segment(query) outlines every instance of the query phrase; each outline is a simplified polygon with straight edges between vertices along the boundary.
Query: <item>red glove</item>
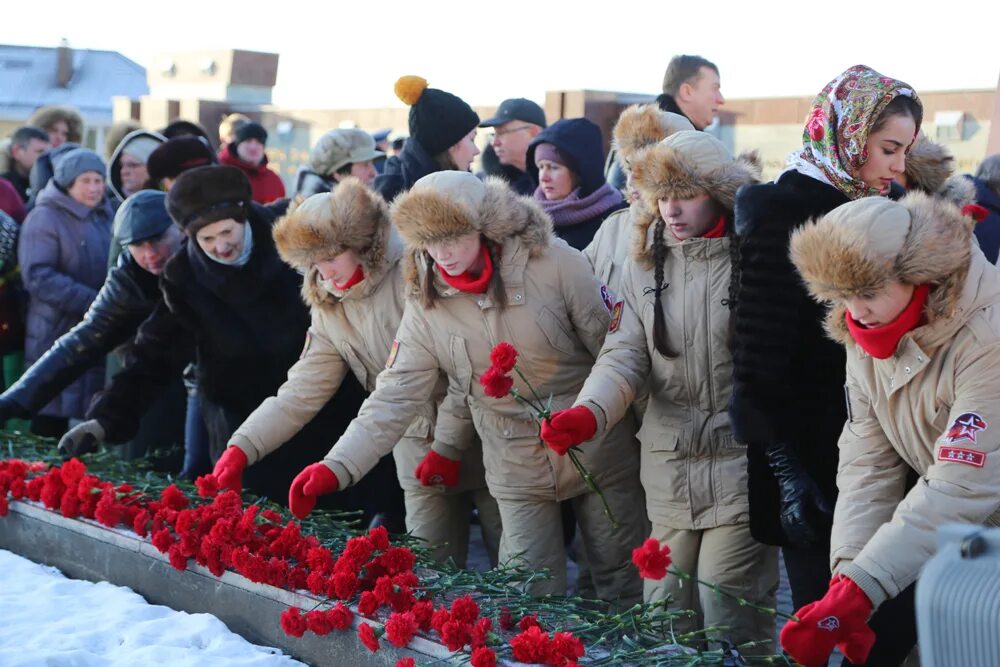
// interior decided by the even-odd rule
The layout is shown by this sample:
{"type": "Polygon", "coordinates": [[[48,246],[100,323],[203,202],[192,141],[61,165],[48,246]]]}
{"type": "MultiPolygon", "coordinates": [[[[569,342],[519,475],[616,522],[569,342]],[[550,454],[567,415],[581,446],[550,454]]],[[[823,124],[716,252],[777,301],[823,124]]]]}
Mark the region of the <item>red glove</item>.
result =
{"type": "Polygon", "coordinates": [[[302,470],[294,479],[289,491],[289,506],[293,514],[300,519],[305,518],[315,506],[317,496],[332,493],[339,489],[339,481],[334,473],[323,463],[314,463],[302,470]]]}
{"type": "Polygon", "coordinates": [[[804,606],[796,614],[800,621],[789,621],[780,632],[780,642],[783,649],[797,662],[809,667],[826,665],[835,645],[852,664],[864,664],[876,638],[875,634],[866,623],[874,607],[866,594],[848,577],[840,577],[833,580],[826,595],[820,600],[804,606]]]}
{"type": "Polygon", "coordinates": [[[230,445],[216,463],[212,473],[218,481],[221,487],[240,492],[242,488],[242,474],[247,462],[247,456],[238,446],[230,445]]]}
{"type": "Polygon", "coordinates": [[[415,476],[423,486],[429,486],[442,484],[447,487],[455,487],[458,483],[461,462],[442,456],[431,449],[415,469],[415,476]]]}
{"type": "Polygon", "coordinates": [[[595,434],[597,427],[596,419],[591,410],[584,406],[577,406],[557,412],[549,419],[544,421],[541,427],[541,438],[548,447],[560,455],[565,455],[569,449],[591,438],[595,434]]]}

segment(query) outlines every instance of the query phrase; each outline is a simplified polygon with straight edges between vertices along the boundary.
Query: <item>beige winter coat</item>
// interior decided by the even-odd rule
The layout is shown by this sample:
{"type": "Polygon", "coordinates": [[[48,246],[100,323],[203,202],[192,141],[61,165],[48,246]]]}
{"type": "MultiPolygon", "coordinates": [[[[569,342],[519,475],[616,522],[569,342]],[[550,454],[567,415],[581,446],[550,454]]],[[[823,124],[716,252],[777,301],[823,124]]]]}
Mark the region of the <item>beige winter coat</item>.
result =
{"type": "MultiPolygon", "coordinates": [[[[913,214],[903,249],[888,271],[905,283],[933,285],[924,309],[925,323],[903,337],[893,356],[883,360],[872,358],[853,341],[846,326],[844,306],[832,308],[827,324],[832,336],[847,347],[848,420],[839,442],[838,496],[831,543],[831,567],[853,579],[877,606],[915,582],[922,566],[935,553],[937,529],[950,521],[1000,526],[1000,275],[971,240],[971,220],[958,214],[958,209],[918,193],[909,195],[898,203],[871,203],[864,206],[899,209],[902,204],[913,214]],[[920,475],[916,485],[906,492],[906,477],[910,468],[920,475]]],[[[816,297],[825,298],[884,280],[885,272],[869,259],[858,261],[846,253],[830,253],[830,232],[793,240],[793,257],[816,297]]],[[[887,231],[875,228],[880,245],[890,243],[887,231]]],[[[892,218],[884,211],[875,224],[892,218]]]]}
{"type": "Polygon", "coordinates": [[[601,225],[591,242],[583,251],[591,266],[596,277],[607,286],[613,295],[619,294],[623,266],[628,256],[631,245],[631,238],[634,227],[633,212],[636,207],[634,203],[631,207],[612,213],[601,225]]]}
{"type": "MultiPolygon", "coordinates": [[[[416,298],[408,300],[397,335],[398,350],[390,366],[379,376],[376,388],[334,449],[356,449],[360,443],[397,440],[435,383],[440,370],[449,377],[448,398],[439,409],[457,421],[470,415],[482,440],[487,483],[494,498],[516,500],[562,500],[582,494],[587,489],[569,460],[552,452],[539,441],[539,424],[531,412],[511,396],[501,399],[486,397],[478,379],[489,368],[491,347],[503,340],[512,343],[519,351],[518,366],[544,401],[551,395],[552,411],[571,406],[599,351],[610,319],[600,286],[583,255],[552,235],[550,219],[532,202],[515,196],[502,182],[490,180],[485,187],[485,199],[472,205],[454,205],[436,192],[411,192],[393,206],[393,221],[407,240],[410,266],[407,279],[414,294],[421,292],[425,280],[433,280],[440,298],[428,309],[416,298]],[[488,294],[466,294],[448,286],[433,267],[429,276],[425,253],[406,235],[445,239],[470,228],[469,216],[474,217],[474,228],[502,245],[499,268],[509,306],[501,312],[488,294]]],[[[621,481],[637,475],[638,457],[634,443],[634,422],[626,418],[603,439],[584,444],[580,457],[599,482],[621,481]]],[[[432,449],[445,456],[458,459],[466,442],[443,433],[439,424],[432,449]]],[[[514,386],[526,397],[532,393],[518,377],[514,386]]]]}
{"type": "MultiPolygon", "coordinates": [[[[308,269],[304,282],[303,296],[312,309],[312,321],[301,358],[289,371],[288,378],[275,396],[267,399],[234,433],[230,442],[243,449],[251,465],[279,447],[307,424],[336,391],[348,372],[352,372],[368,391],[374,391],[377,376],[385,368],[404,307],[404,290],[401,260],[404,245],[393,232],[385,240],[384,261],[359,284],[341,292],[323,280],[315,268],[308,269]]],[[[323,460],[336,474],[342,489],[355,484],[374,467],[381,457],[393,449],[401,484],[412,489],[421,485],[412,475],[415,467],[429,450],[431,436],[435,428],[435,407],[445,394],[446,380],[440,375],[420,396],[413,417],[399,437],[394,439],[374,438],[339,447],[323,460]]],[[[482,485],[482,466],[478,443],[469,443],[468,455],[464,458],[460,487],[482,485]]],[[[439,425],[438,436],[448,442],[463,442],[475,439],[470,422],[466,419],[439,425]]]]}
{"type": "Polygon", "coordinates": [[[696,238],[682,242],[668,239],[663,281],[669,285],[661,296],[670,344],[678,356],[669,360],[655,350],[652,337],[654,312],[653,236],[655,215],[642,210],[637,217],[636,232],[643,241],[632,261],[625,263],[620,290],[623,313],[615,331],[609,333],[597,362],[576,403],[589,407],[598,416],[599,432],[625,415],[637,391],[649,379],[650,392],[643,424],[638,434],[641,445],[641,473],[651,522],[680,529],[704,529],[748,520],[746,450],[732,439],[727,410],[731,386],[732,361],[727,346],[729,318],[730,240],[696,238]]]}

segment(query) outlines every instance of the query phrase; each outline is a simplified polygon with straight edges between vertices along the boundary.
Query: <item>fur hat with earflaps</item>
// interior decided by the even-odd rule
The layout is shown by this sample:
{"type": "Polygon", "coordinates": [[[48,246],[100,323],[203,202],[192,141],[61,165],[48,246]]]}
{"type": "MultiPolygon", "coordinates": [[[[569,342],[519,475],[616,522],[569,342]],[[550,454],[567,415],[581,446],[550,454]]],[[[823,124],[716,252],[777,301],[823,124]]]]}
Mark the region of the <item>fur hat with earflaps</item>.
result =
{"type": "Polygon", "coordinates": [[[921,131],[906,155],[904,172],[906,178],[908,191],[917,190],[932,194],[938,193],[955,171],[955,161],[950,151],[944,146],[929,139],[921,131]]]}
{"type": "MultiPolygon", "coordinates": [[[[391,207],[392,221],[406,244],[407,282],[418,292],[421,288],[418,266],[430,266],[432,259],[424,252],[428,244],[452,240],[476,231],[489,242],[488,247],[493,254],[509,238],[517,237],[530,256],[538,256],[548,247],[552,234],[552,220],[531,198],[517,196],[502,179],[491,177],[481,181],[469,172],[449,170],[434,173],[419,179],[410,190],[398,197],[391,207]]],[[[425,305],[431,307],[434,297],[425,298],[425,305]]]]}
{"type": "Polygon", "coordinates": [[[894,281],[916,286],[927,284],[935,288],[928,299],[925,312],[929,322],[952,316],[969,269],[975,220],[971,204],[971,191],[955,186],[949,192],[954,199],[936,197],[914,190],[897,202],[880,197],[868,197],[848,202],[815,221],[800,227],[791,237],[790,254],[811,295],[818,301],[836,303],[827,320],[828,329],[839,340],[850,340],[836,334],[844,319],[843,300],[858,296],[869,296],[894,281]]]}
{"type": "Polygon", "coordinates": [[[623,161],[628,165],[632,164],[638,152],[647,147],[658,143],[676,132],[685,130],[694,131],[694,127],[689,120],[679,114],[663,111],[655,104],[629,106],[621,113],[613,131],[613,141],[623,161]]]}
{"type": "Polygon", "coordinates": [[[680,131],[671,135],[659,143],[639,151],[632,165],[633,184],[640,194],[645,210],[636,220],[636,231],[633,237],[633,256],[649,268],[651,260],[647,251],[647,233],[649,226],[659,219],[658,200],[670,198],[687,199],[706,194],[716,201],[728,217],[732,214],[737,190],[744,185],[758,182],[761,175],[760,161],[756,151],[734,157],[720,140],[706,133],[698,131],[680,131]]]}
{"type": "Polygon", "coordinates": [[[293,207],[274,226],[273,235],[279,255],[290,266],[303,271],[310,269],[316,262],[328,260],[348,250],[353,250],[361,261],[364,272],[369,276],[383,267],[390,230],[388,207],[383,198],[355,178],[346,178],[330,192],[315,194],[293,207]]]}

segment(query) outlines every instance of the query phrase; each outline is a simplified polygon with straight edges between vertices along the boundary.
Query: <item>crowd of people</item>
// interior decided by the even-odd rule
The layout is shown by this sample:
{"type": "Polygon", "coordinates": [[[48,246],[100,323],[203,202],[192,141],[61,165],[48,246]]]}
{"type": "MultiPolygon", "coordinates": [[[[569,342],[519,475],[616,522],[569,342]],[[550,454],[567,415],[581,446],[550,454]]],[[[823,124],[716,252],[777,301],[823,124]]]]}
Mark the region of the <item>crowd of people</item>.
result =
{"type": "Polygon", "coordinates": [[[182,120],[156,131],[129,124],[119,129],[104,157],[81,145],[82,119],[72,108],[44,108],[10,137],[0,189],[1,342],[9,358],[24,350],[24,375],[5,359],[0,420],[31,419],[32,432],[57,438],[66,455],[85,455],[106,442],[144,452],[183,442],[183,477],[213,473],[222,485],[284,502],[300,518],[319,507],[361,509],[366,520],[425,540],[433,557],[465,567],[472,520],[479,522],[491,564],[515,563],[550,574],[527,585],[530,595],[566,594],[568,555],[579,562],[578,592],[615,608],[662,601],[697,612],[674,627],[679,634],[707,626],[734,645],[772,638],[775,619],[754,607],[775,607],[780,549],[798,615],[781,630],[782,648],[803,665],[820,665],[839,647],[847,665],[901,665],[917,643],[913,585],[935,546],[934,529],[948,522],[996,523],[1000,501],[992,473],[1000,464],[1000,440],[988,432],[1000,404],[993,364],[1000,364],[1000,155],[988,156],[975,176],[957,174],[947,149],[922,135],[923,105],[912,86],[859,64],[834,77],[817,95],[803,126],[802,142],[775,181],[764,183],[756,152],[735,155],[709,130],[723,100],[719,68],[700,56],[676,56],[669,64],[657,102],[626,108],[614,126],[611,156],[605,159],[600,128],[583,117],[548,122],[543,109],[526,98],[507,99],[485,121],[461,98],[410,75],[397,80],[396,93],[409,107],[409,137],[389,155],[388,134],[338,128],[319,138],[290,195],[267,164],[265,127],[238,113],[223,119],[218,152],[202,127],[182,120]],[[718,585],[732,597],[694,586],[676,573],[642,583],[630,555],[649,536],[668,546],[675,568],[718,585]],[[479,128],[493,134],[475,174],[479,128]]]}

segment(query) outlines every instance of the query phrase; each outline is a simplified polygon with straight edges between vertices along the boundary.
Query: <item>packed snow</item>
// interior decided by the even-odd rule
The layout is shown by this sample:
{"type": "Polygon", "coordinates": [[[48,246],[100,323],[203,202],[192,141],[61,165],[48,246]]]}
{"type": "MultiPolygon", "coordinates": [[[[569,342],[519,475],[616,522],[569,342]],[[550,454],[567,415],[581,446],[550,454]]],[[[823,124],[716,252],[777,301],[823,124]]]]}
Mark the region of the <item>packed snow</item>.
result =
{"type": "Polygon", "coordinates": [[[7,667],[88,667],[168,665],[172,667],[245,667],[288,667],[304,664],[280,653],[278,649],[256,646],[228,629],[222,621],[209,614],[191,614],[148,603],[132,590],[103,582],[97,583],[68,579],[55,568],[40,565],[5,550],[0,550],[0,665],[7,667]]]}

